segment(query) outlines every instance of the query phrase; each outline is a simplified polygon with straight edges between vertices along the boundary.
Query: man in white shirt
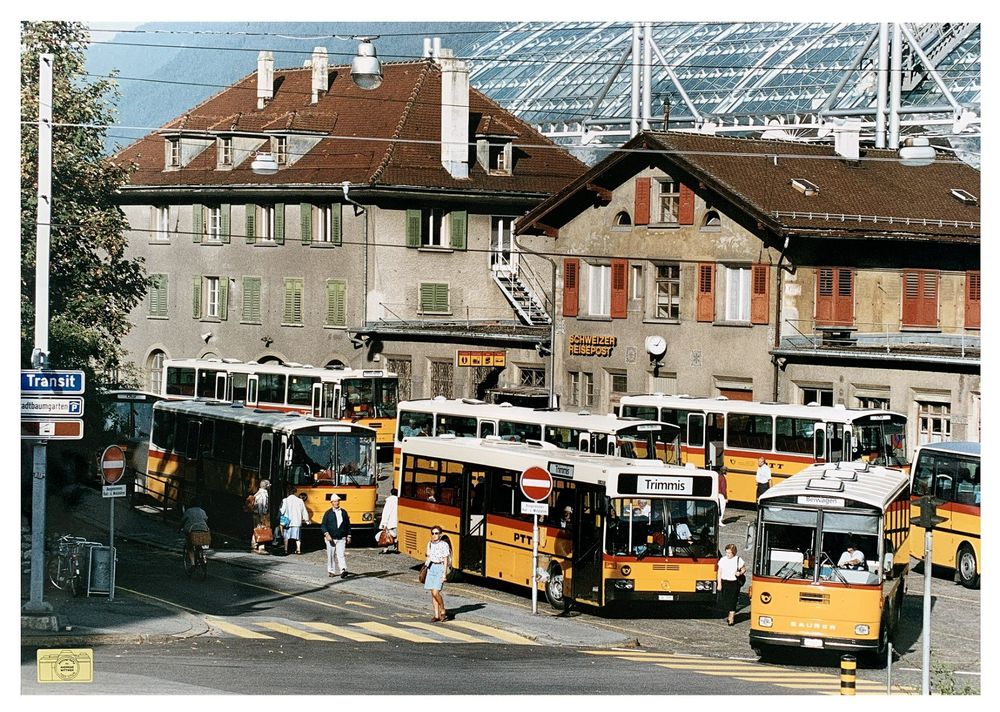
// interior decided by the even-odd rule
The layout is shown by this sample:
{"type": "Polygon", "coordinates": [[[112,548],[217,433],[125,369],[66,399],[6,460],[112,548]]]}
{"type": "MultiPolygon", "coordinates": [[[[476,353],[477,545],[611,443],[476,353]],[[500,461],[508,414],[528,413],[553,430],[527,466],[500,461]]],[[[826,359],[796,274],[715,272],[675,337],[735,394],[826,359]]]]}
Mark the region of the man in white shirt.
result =
{"type": "Polygon", "coordinates": [[[841,556],[838,562],[838,568],[854,569],[858,569],[862,570],[866,568],[866,562],[864,554],[852,543],[847,545],[846,551],[841,556]]]}
{"type": "Polygon", "coordinates": [[[397,536],[398,518],[398,492],[397,488],[391,488],[390,493],[384,504],[379,525],[379,530],[386,530],[391,538],[391,542],[378,552],[381,554],[399,553],[397,536]]]}
{"type": "Polygon", "coordinates": [[[755,474],[756,488],[756,497],[758,501],[760,497],[771,485],[772,473],[764,458],[760,457],[758,460],[758,467],[755,474]]]}
{"type": "Polygon", "coordinates": [[[309,516],[304,502],[299,495],[291,492],[282,502],[280,508],[280,514],[288,519],[288,523],[285,527],[284,546],[284,553],[288,554],[290,541],[294,539],[296,547],[296,554],[301,555],[301,526],[309,521],[309,516]]]}

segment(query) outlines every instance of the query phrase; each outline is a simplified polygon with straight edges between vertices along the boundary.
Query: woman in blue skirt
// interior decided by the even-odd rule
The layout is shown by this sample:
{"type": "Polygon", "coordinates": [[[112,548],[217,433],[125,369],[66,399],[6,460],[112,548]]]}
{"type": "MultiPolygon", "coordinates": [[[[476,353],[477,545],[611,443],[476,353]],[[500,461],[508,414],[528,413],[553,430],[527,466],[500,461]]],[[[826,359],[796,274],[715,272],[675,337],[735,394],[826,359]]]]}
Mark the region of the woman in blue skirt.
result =
{"type": "Polygon", "coordinates": [[[424,585],[425,589],[430,590],[434,609],[434,616],[430,622],[444,622],[448,616],[441,592],[451,555],[451,550],[447,541],[442,540],[442,529],[438,526],[432,526],[431,531],[431,539],[427,544],[425,565],[428,569],[424,585]]]}

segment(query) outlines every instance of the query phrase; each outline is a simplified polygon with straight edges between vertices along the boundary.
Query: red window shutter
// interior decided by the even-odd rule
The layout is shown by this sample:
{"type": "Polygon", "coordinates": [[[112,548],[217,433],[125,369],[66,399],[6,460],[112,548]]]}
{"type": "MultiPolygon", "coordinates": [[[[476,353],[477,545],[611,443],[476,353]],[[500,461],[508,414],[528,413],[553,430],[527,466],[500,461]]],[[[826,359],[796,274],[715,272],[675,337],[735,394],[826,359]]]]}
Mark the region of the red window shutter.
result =
{"type": "Polygon", "coordinates": [[[628,295],[627,290],[628,284],[627,280],[628,266],[628,260],[615,259],[611,261],[611,297],[610,314],[611,318],[627,318],[627,307],[628,295]]]}
{"type": "Polygon", "coordinates": [[[935,271],[927,271],[922,274],[923,279],[921,303],[921,325],[932,327],[937,327],[938,295],[938,284],[939,274],[935,271]]]}
{"type": "Polygon", "coordinates": [[[847,269],[835,269],[836,283],[835,302],[833,320],[838,326],[854,326],[854,287],[853,270],[847,269]]]}
{"type": "Polygon", "coordinates": [[[901,326],[913,326],[919,324],[920,290],[921,275],[917,272],[904,272],[902,275],[902,307],[901,326]]]}
{"type": "Polygon", "coordinates": [[[938,284],[939,274],[935,271],[916,270],[904,272],[902,276],[903,282],[902,316],[901,321],[902,327],[929,327],[933,328],[937,326],[938,290],[938,284]]]}
{"type": "Polygon", "coordinates": [[[981,288],[980,281],[980,272],[976,271],[971,271],[966,273],[965,308],[965,324],[966,328],[979,329],[981,324],[980,317],[981,288]]]}
{"type": "Polygon", "coordinates": [[[637,225],[645,225],[649,224],[650,218],[650,202],[651,180],[649,177],[638,177],[635,181],[635,196],[634,223],[637,225]]]}
{"type": "Polygon", "coordinates": [[[830,268],[819,268],[817,275],[817,284],[816,297],[815,320],[817,326],[831,325],[834,318],[834,270],[830,268]]]}
{"type": "Polygon", "coordinates": [[[678,218],[679,225],[692,225],[694,222],[694,210],[695,196],[693,190],[683,184],[680,184],[678,218]]]}
{"type": "Polygon", "coordinates": [[[564,260],[563,297],[563,316],[570,317],[574,317],[578,315],[579,299],[579,274],[580,260],[576,258],[569,258],[564,260]]]}
{"type": "Polygon", "coordinates": [[[753,324],[767,324],[769,320],[769,264],[754,264],[752,268],[751,301],[750,317],[753,324]]]}
{"type": "Polygon", "coordinates": [[[698,274],[696,316],[697,321],[704,322],[714,322],[715,297],[714,299],[715,265],[710,263],[702,263],[697,265],[698,274]]]}

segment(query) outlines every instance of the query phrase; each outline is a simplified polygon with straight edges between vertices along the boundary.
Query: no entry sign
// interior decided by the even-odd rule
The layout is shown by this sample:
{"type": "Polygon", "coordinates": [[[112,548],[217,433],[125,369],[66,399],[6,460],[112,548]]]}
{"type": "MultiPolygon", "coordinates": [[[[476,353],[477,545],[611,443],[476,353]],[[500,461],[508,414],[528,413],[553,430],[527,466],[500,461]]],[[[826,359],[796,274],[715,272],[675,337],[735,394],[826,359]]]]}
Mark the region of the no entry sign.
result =
{"type": "Polygon", "coordinates": [[[552,489],[552,478],[548,471],[540,467],[535,466],[527,468],[523,471],[520,479],[520,488],[525,497],[536,502],[547,499],[552,489]]]}
{"type": "Polygon", "coordinates": [[[101,467],[104,480],[110,485],[114,484],[123,476],[125,465],[125,454],[121,447],[113,445],[106,448],[101,457],[101,467]]]}

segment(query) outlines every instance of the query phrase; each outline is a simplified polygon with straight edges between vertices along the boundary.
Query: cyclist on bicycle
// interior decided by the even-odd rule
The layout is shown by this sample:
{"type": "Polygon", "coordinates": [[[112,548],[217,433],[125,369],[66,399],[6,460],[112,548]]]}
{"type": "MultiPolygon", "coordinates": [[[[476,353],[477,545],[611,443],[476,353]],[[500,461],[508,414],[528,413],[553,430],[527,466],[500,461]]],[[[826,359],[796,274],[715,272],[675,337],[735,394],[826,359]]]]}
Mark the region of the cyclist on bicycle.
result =
{"type": "Polygon", "coordinates": [[[186,508],[181,520],[181,529],[184,533],[186,542],[185,553],[189,563],[193,566],[195,562],[195,546],[202,541],[193,541],[193,538],[201,540],[208,539],[210,542],[210,529],[208,525],[208,515],[202,507],[200,500],[195,500],[191,506],[186,508]],[[208,536],[191,537],[194,532],[201,532],[208,533],[208,536]]]}

